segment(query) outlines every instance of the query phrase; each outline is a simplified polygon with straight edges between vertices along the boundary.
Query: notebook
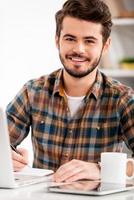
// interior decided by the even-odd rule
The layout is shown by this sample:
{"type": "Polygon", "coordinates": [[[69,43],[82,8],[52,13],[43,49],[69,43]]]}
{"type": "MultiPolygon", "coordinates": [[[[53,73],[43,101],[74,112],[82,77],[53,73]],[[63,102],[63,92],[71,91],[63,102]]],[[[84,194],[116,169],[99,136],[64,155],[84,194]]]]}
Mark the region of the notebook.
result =
{"type": "Polygon", "coordinates": [[[27,167],[23,170],[22,171],[17,173],[13,172],[13,166],[12,162],[11,153],[10,143],[8,129],[6,114],[2,108],[0,108],[0,188],[15,188],[24,186],[37,183],[43,182],[48,180],[48,175],[52,174],[54,172],[51,170],[43,169],[31,168],[27,167]]]}

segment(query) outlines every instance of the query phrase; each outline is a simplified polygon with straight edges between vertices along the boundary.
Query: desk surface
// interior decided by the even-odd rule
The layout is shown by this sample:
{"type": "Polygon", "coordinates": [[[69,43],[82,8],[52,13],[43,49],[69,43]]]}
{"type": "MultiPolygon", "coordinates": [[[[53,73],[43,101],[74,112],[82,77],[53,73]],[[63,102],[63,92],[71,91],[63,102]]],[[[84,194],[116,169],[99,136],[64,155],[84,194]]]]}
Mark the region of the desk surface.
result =
{"type": "Polygon", "coordinates": [[[41,184],[36,184],[34,185],[21,188],[13,189],[0,189],[0,199],[7,200],[45,200],[82,200],[82,199],[87,200],[85,199],[92,200],[98,200],[99,197],[99,200],[134,200],[134,190],[108,195],[97,197],[98,196],[93,196],[77,195],[65,194],[51,193],[47,192],[47,187],[46,189],[47,183],[39,183],[41,184]]]}

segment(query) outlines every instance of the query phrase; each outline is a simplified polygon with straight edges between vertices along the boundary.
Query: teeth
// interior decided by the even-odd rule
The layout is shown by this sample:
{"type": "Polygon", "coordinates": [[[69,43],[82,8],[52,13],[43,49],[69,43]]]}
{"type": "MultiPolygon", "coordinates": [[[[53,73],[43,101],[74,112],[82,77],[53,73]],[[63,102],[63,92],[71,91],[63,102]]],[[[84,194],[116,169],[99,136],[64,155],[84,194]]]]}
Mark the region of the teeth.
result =
{"type": "Polygon", "coordinates": [[[76,58],[70,58],[74,61],[82,62],[86,60],[83,58],[78,58],[74,57],[76,58]]]}

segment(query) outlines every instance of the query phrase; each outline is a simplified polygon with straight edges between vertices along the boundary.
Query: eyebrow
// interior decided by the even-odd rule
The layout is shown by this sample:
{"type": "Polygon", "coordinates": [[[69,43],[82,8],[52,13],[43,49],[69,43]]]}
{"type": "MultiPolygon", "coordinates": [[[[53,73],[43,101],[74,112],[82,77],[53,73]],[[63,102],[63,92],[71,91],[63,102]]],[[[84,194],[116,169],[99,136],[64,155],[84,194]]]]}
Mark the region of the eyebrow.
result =
{"type": "Polygon", "coordinates": [[[66,34],[62,37],[66,38],[64,37],[68,37],[77,38],[73,35],[69,34],[66,34]]]}
{"type": "MultiPolygon", "coordinates": [[[[87,40],[89,39],[92,40],[90,39],[97,41],[97,40],[98,39],[93,36],[86,36],[82,38],[87,40]]],[[[65,38],[66,37],[76,38],[76,36],[69,34],[65,34],[63,37],[65,38]]]]}

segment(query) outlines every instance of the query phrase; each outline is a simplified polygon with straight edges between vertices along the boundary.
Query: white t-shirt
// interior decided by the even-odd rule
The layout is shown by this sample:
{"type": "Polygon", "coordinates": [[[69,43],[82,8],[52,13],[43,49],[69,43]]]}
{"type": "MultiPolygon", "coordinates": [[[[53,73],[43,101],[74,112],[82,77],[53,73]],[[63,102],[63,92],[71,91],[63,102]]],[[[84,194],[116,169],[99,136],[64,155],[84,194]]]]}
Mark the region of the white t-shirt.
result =
{"type": "Polygon", "coordinates": [[[71,113],[71,117],[73,117],[75,113],[76,113],[80,106],[82,106],[83,102],[83,100],[85,96],[75,97],[67,95],[65,91],[64,91],[68,101],[68,105],[71,113]]]}

